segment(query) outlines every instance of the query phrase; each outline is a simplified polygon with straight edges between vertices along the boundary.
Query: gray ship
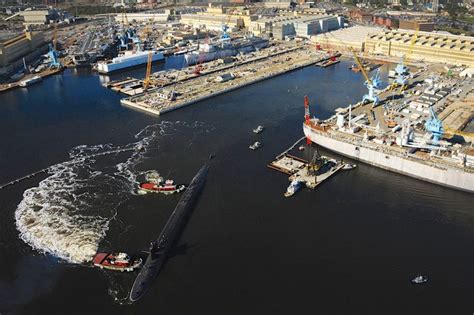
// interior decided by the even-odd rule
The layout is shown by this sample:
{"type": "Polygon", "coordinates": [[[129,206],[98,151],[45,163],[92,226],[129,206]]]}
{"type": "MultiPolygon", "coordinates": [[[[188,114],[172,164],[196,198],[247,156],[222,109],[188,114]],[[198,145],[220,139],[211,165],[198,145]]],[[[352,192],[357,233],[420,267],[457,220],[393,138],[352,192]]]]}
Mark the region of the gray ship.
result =
{"type": "Polygon", "coordinates": [[[176,206],[157,240],[153,241],[150,245],[150,251],[140,272],[134,282],[129,297],[130,301],[134,302],[142,298],[162,268],[169,257],[170,251],[179,238],[196,201],[205,183],[209,169],[209,164],[205,164],[198,172],[193,179],[176,206]]]}
{"type": "Polygon", "coordinates": [[[221,39],[217,42],[213,43],[208,43],[201,45],[200,49],[198,50],[186,53],[184,57],[188,65],[191,65],[199,63],[206,62],[231,56],[235,56],[241,53],[249,53],[269,46],[269,40],[258,37],[248,37],[250,38],[232,40],[221,39]]]}

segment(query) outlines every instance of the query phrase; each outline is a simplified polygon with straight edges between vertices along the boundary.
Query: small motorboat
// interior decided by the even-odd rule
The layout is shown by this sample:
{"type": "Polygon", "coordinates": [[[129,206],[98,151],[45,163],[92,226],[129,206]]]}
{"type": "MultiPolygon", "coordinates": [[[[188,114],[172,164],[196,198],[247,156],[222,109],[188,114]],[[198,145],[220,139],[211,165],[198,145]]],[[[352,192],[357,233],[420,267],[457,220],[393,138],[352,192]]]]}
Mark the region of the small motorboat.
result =
{"type": "Polygon", "coordinates": [[[346,170],[350,170],[356,168],[357,165],[355,164],[344,163],[343,169],[346,170]]]}
{"type": "Polygon", "coordinates": [[[253,132],[256,134],[261,133],[264,129],[264,127],[260,125],[256,128],[252,130],[254,131],[253,132]]]}
{"type": "Polygon", "coordinates": [[[105,269],[124,272],[130,272],[136,269],[141,267],[143,262],[141,258],[136,258],[134,259],[127,254],[122,252],[117,253],[97,253],[93,259],[93,265],[101,269],[105,269]]]}
{"type": "Polygon", "coordinates": [[[166,194],[173,194],[178,193],[184,190],[185,189],[185,185],[176,185],[173,180],[168,179],[164,183],[160,180],[161,181],[153,181],[141,183],[139,184],[138,193],[141,194],[145,194],[149,192],[159,193],[166,194]]]}
{"type": "Polygon", "coordinates": [[[260,142],[256,142],[248,147],[252,150],[256,150],[260,148],[261,146],[262,148],[262,144],[260,142]]]}
{"type": "Polygon", "coordinates": [[[428,279],[420,274],[418,274],[418,275],[410,281],[414,284],[422,284],[427,282],[428,280],[428,279]]]}
{"type": "Polygon", "coordinates": [[[289,197],[295,194],[301,187],[301,182],[298,180],[296,179],[292,181],[288,187],[287,190],[284,194],[285,197],[289,197]]]}
{"type": "Polygon", "coordinates": [[[306,148],[302,145],[298,147],[299,152],[300,151],[304,151],[305,149],[306,148]]]}

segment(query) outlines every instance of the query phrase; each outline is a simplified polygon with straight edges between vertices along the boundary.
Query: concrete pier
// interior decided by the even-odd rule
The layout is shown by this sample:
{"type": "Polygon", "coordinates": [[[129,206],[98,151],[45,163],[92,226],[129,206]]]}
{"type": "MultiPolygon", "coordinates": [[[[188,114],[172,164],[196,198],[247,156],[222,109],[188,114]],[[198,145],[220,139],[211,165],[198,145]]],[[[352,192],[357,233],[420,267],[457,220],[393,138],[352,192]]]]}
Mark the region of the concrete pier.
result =
{"type": "Polygon", "coordinates": [[[137,109],[155,115],[159,115],[235,90],[276,76],[285,73],[320,62],[331,58],[332,56],[320,51],[312,51],[308,49],[302,49],[308,47],[301,47],[301,49],[291,49],[283,52],[279,52],[228,68],[226,66],[224,70],[214,71],[166,86],[166,90],[157,88],[141,95],[126,98],[121,100],[122,105],[137,109]],[[175,93],[176,98],[171,99],[165,98],[163,95],[171,92],[175,93]]]}

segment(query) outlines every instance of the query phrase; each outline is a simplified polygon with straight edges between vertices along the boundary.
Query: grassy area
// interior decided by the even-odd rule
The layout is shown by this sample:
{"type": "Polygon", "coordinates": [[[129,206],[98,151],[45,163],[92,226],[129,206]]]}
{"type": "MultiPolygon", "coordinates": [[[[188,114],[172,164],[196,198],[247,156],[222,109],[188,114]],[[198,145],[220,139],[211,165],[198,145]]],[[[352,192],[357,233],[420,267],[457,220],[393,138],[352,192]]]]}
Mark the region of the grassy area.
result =
{"type": "Polygon", "coordinates": [[[457,20],[463,21],[469,23],[474,24],[474,16],[465,16],[463,17],[458,17],[457,20]]]}

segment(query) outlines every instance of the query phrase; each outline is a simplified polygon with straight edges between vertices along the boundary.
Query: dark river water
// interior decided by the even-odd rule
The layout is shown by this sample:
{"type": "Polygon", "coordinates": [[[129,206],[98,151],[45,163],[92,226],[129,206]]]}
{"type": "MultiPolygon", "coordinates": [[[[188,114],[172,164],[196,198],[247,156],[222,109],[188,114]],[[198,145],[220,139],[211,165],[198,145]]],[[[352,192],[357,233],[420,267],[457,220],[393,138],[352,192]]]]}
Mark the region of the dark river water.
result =
{"type": "MultiPolygon", "coordinates": [[[[313,191],[303,189],[291,198],[283,198],[288,183],[287,176],[265,167],[271,160],[302,136],[303,96],[309,95],[312,115],[324,118],[331,116],[335,108],[356,102],[366,93],[361,75],[348,70],[348,61],[326,69],[308,67],[157,117],[123,107],[118,103],[121,96],[99,85],[104,78],[86,71],[67,71],[33,86],[0,95],[0,184],[51,166],[49,171],[0,190],[0,314],[11,314],[472,314],[474,310],[474,195],[430,184],[362,164],[354,170],[340,173],[313,191]],[[135,195],[136,184],[146,170],[157,170],[162,176],[187,184],[211,153],[215,155],[207,183],[182,236],[176,251],[143,299],[132,305],[124,302],[135,275],[100,271],[78,263],[98,251],[119,250],[136,253],[147,249],[149,241],[157,237],[180,196],[135,195]],[[419,272],[431,280],[425,285],[415,287],[410,281],[419,272]],[[247,147],[256,140],[265,144],[260,150],[252,151],[247,147]],[[251,130],[258,125],[265,125],[265,131],[257,136],[251,130]],[[90,156],[120,149],[128,151],[100,156],[90,156]]],[[[182,59],[174,58],[154,68],[182,67],[182,59]]],[[[145,69],[114,76],[144,75],[145,69]]],[[[304,150],[303,157],[310,159],[315,148],[304,150]]]]}

